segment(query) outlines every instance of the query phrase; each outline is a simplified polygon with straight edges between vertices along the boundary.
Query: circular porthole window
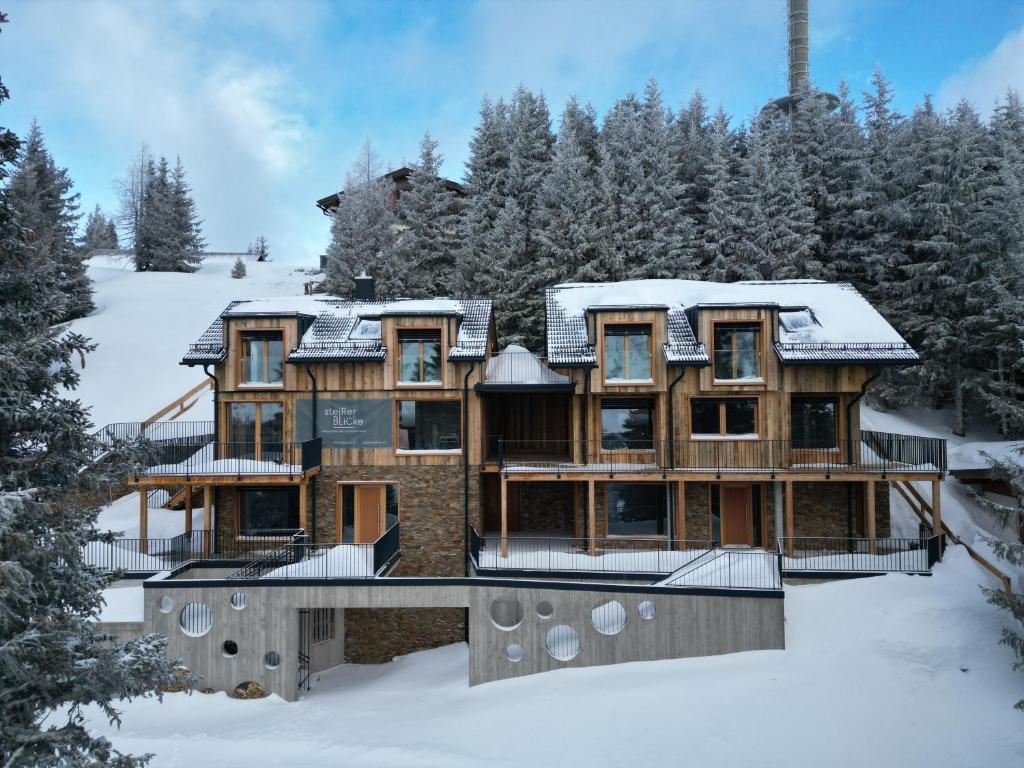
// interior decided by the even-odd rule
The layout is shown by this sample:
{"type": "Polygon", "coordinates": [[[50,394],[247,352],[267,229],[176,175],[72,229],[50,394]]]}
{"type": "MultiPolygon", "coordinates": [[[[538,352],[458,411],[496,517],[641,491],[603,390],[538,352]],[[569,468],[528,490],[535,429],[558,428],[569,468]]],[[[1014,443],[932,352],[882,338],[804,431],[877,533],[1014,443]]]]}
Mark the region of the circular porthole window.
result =
{"type": "Polygon", "coordinates": [[[231,595],[230,601],[231,607],[237,610],[245,609],[246,603],[246,595],[242,592],[236,592],[231,595]]]}
{"type": "Polygon", "coordinates": [[[654,603],[650,601],[642,601],[638,607],[638,611],[640,618],[646,621],[650,621],[655,617],[656,611],[654,603]]]}
{"type": "Polygon", "coordinates": [[[548,601],[539,601],[536,607],[536,613],[538,617],[543,620],[549,619],[553,616],[554,610],[552,604],[548,601]]]}
{"type": "Polygon", "coordinates": [[[545,639],[545,648],[551,657],[560,661],[569,661],[577,656],[581,647],[580,635],[575,629],[566,625],[556,625],[547,632],[545,639]]]}
{"type": "Polygon", "coordinates": [[[521,645],[517,644],[510,644],[506,650],[506,655],[509,661],[513,663],[518,663],[524,658],[524,651],[521,645]]]}
{"type": "Polygon", "coordinates": [[[626,622],[626,612],[622,604],[615,600],[611,600],[600,604],[592,610],[592,622],[595,629],[603,635],[616,635],[624,629],[626,622]]]}
{"type": "Polygon", "coordinates": [[[236,642],[232,640],[225,640],[222,647],[223,653],[223,657],[226,659],[234,658],[238,653],[238,646],[236,642]]]}
{"type": "Polygon", "coordinates": [[[520,625],[523,619],[523,608],[519,600],[512,598],[498,598],[492,601],[490,608],[490,613],[492,621],[497,628],[506,631],[514,630],[520,625]]]}
{"type": "Polygon", "coordinates": [[[158,605],[159,611],[164,614],[169,614],[174,610],[175,602],[173,598],[165,595],[160,598],[158,605]]]}
{"type": "Polygon", "coordinates": [[[208,633],[212,626],[212,610],[206,604],[199,602],[190,602],[184,606],[179,616],[179,623],[182,630],[186,635],[193,637],[200,637],[208,633]]]}
{"type": "Polygon", "coordinates": [[[279,652],[273,651],[265,653],[264,661],[265,667],[269,670],[276,670],[280,665],[281,660],[279,652]]]}

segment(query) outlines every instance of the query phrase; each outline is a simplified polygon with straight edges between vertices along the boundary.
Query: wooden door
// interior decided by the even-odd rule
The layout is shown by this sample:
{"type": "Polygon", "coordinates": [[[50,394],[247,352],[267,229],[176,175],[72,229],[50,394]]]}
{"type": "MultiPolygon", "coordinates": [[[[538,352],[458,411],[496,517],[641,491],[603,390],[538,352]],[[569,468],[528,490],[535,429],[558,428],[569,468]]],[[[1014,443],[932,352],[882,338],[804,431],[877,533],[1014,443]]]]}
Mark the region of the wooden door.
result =
{"type": "Polygon", "coordinates": [[[386,486],[382,484],[359,484],[354,486],[354,533],[355,543],[372,543],[377,540],[384,531],[386,506],[386,486]]]}
{"type": "Polygon", "coordinates": [[[752,545],[752,509],[751,486],[723,484],[721,488],[721,545],[731,544],[752,545]]]}
{"type": "MultiPolygon", "coordinates": [[[[484,517],[485,531],[495,532],[500,531],[501,521],[500,476],[496,473],[486,473],[484,477],[484,517]]],[[[521,515],[520,482],[507,482],[507,503],[508,531],[521,531],[521,515]]]]}

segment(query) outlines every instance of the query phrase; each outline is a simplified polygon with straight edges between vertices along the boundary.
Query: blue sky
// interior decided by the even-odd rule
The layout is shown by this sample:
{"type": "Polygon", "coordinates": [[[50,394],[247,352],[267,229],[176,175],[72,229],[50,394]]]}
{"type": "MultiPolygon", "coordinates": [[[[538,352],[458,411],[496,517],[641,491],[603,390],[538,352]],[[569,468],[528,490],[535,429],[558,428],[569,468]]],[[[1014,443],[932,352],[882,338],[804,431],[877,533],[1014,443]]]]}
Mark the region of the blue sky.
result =
{"type": "MultiPolygon", "coordinates": [[[[0,110],[0,122],[23,134],[34,116],[40,121],[57,162],[69,168],[85,210],[116,205],[112,185],[143,140],[158,154],[181,155],[193,186],[210,248],[239,251],[259,234],[267,235],[276,259],[311,264],[329,241],[328,221],[314,206],[314,200],[339,188],[365,137],[371,138],[382,161],[393,166],[414,158],[421,135],[429,129],[440,142],[446,176],[461,178],[481,96],[508,96],[518,83],[546,92],[555,119],[567,96],[576,94],[603,113],[616,98],[656,76],[669,104],[676,109],[699,86],[713,106],[721,103],[738,122],[785,89],[785,0],[686,0],[634,2],[533,0],[364,2],[332,3],[318,0],[219,2],[200,0],[155,3],[37,0],[7,3],[10,21],[0,37],[0,71],[13,96],[0,110]]],[[[844,77],[856,94],[866,88],[876,65],[893,81],[900,110],[908,111],[928,92],[944,107],[966,96],[985,112],[1008,86],[1024,91],[1024,4],[1018,0],[811,0],[811,73],[816,83],[831,90],[844,77]]]]}

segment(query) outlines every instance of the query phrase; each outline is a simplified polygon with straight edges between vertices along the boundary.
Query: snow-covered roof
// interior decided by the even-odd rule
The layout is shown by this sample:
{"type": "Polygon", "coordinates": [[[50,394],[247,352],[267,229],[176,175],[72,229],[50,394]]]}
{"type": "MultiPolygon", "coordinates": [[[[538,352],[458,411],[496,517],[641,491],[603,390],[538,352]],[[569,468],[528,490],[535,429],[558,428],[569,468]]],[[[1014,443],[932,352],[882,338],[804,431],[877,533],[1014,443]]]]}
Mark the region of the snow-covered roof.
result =
{"type": "Polygon", "coordinates": [[[539,357],[523,347],[516,345],[510,345],[487,361],[483,386],[522,387],[564,387],[571,386],[573,380],[568,376],[552,371],[539,357]]]}
{"type": "Polygon", "coordinates": [[[304,317],[311,321],[305,329],[297,347],[287,356],[291,363],[337,361],[380,361],[385,359],[387,350],[380,333],[380,318],[388,316],[451,316],[459,319],[456,343],[449,350],[449,360],[481,360],[485,358],[492,307],[489,300],[445,298],[355,301],[326,296],[294,296],[232,302],[188,351],[181,362],[186,365],[217,364],[226,359],[223,325],[224,318],[262,317],[304,317]]]}
{"type": "Polygon", "coordinates": [[[671,365],[708,365],[708,354],[703,344],[698,343],[686,311],[723,306],[760,306],[778,309],[780,323],[775,349],[783,363],[847,364],[917,362],[918,354],[851,284],[806,280],[723,283],[683,280],[641,280],[614,283],[562,284],[546,291],[548,352],[551,365],[593,365],[596,361],[592,339],[588,336],[586,316],[589,311],[630,308],[652,308],[666,311],[668,340],[664,347],[665,360],[671,365]]]}

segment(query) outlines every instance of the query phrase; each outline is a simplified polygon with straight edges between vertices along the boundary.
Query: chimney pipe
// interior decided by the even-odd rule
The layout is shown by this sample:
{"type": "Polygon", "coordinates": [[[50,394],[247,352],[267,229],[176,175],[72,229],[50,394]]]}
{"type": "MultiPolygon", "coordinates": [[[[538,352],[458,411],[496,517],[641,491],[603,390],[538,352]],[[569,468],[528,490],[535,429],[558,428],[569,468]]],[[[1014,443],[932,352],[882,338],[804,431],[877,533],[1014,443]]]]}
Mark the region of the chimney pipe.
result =
{"type": "Polygon", "coordinates": [[[789,92],[791,96],[799,93],[807,86],[809,79],[809,21],[808,0],[788,0],[788,34],[789,92]]]}
{"type": "Polygon", "coordinates": [[[375,300],[375,280],[363,270],[359,275],[354,278],[355,288],[355,298],[359,301],[371,301],[375,300]]]}

